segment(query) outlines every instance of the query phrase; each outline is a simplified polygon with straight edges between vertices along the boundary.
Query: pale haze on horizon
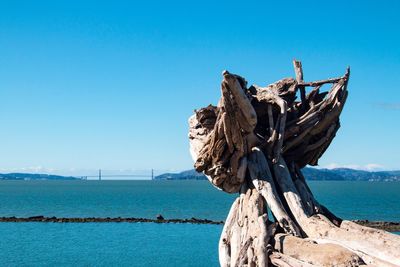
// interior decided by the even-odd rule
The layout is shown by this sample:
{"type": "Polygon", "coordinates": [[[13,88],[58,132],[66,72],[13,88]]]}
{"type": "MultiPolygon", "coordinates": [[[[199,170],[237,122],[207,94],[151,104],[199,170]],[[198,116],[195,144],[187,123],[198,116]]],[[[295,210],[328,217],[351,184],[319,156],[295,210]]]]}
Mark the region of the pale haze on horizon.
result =
{"type": "Polygon", "coordinates": [[[359,2],[339,1],[324,3],[317,1],[284,1],[221,2],[205,1],[192,3],[179,1],[136,3],[125,1],[1,1],[0,6],[0,85],[1,155],[0,172],[14,171],[68,173],[90,172],[100,169],[131,172],[154,169],[159,172],[190,169],[193,165],[189,152],[187,121],[193,110],[211,104],[217,104],[222,70],[226,69],[243,76],[252,84],[266,85],[282,78],[294,76],[292,62],[294,58],[302,60],[305,80],[316,80],[343,75],[347,66],[351,67],[348,99],[341,117],[341,128],[333,142],[319,162],[322,167],[346,167],[369,170],[400,169],[399,151],[400,113],[400,18],[397,13],[400,8],[400,1],[359,2]]]}

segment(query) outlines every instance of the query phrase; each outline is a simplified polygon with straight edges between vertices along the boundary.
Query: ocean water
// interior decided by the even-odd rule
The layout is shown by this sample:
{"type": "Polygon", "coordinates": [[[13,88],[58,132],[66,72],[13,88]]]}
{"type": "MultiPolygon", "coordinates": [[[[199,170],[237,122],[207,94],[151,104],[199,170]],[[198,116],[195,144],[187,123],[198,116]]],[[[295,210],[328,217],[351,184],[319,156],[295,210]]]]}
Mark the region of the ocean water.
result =
{"type": "MultiPolygon", "coordinates": [[[[0,223],[0,266],[218,266],[217,245],[222,226],[218,225],[164,224],[144,223],[131,224],[127,223],[89,223],[85,224],[31,223],[0,223]]],[[[206,181],[0,181],[0,216],[17,216],[22,217],[38,215],[66,217],[88,216],[107,217],[146,217],[153,218],[160,213],[167,218],[206,218],[216,220],[224,220],[235,195],[229,195],[215,189],[206,181]]],[[[400,183],[358,182],[332,182],[324,181],[309,183],[317,199],[336,214],[346,219],[359,219],[400,221],[400,183]]]]}
{"type": "Polygon", "coordinates": [[[0,223],[0,266],[218,266],[217,252],[217,241],[222,227],[218,225],[161,224],[147,223],[93,223],[81,224],[71,223],[67,224],[53,223],[0,223]]]}
{"type": "Polygon", "coordinates": [[[224,220],[235,197],[216,190],[206,181],[0,181],[0,204],[0,216],[15,216],[25,217],[37,215],[64,217],[145,217],[153,218],[160,213],[166,218],[189,218],[194,217],[218,220],[224,220]]]}

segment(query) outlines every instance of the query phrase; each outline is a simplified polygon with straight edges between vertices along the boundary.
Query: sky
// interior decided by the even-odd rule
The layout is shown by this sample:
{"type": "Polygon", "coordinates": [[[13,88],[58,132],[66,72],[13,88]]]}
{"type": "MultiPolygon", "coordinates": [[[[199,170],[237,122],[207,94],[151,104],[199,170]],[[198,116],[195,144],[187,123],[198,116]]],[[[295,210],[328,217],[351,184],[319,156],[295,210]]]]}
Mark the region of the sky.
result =
{"type": "Polygon", "coordinates": [[[314,80],[343,75],[348,65],[352,71],[348,89],[349,97],[341,117],[342,126],[333,142],[320,161],[320,167],[348,167],[371,170],[382,169],[400,169],[400,28],[400,1],[143,1],[70,1],[0,1],[0,172],[23,171],[28,172],[89,173],[96,169],[135,171],[154,169],[158,171],[178,171],[192,168],[193,164],[189,153],[187,120],[194,110],[210,104],[216,104],[220,96],[221,72],[225,69],[244,76],[250,84],[266,85],[282,78],[294,76],[292,62],[294,58],[302,60],[305,80],[314,80]]]}

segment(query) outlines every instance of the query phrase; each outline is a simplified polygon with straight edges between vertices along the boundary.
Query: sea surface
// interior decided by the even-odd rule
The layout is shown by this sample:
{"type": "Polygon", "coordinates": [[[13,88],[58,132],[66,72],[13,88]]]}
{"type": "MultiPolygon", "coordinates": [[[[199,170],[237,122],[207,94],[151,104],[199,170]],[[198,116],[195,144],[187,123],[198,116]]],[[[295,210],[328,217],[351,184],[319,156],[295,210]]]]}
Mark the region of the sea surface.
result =
{"type": "MultiPolygon", "coordinates": [[[[72,223],[65,224],[53,223],[0,223],[0,266],[218,266],[217,245],[222,226],[218,225],[166,224],[144,223],[88,223],[84,224],[72,223]]],[[[25,217],[38,215],[64,217],[140,217],[153,218],[160,213],[166,218],[205,218],[215,220],[224,220],[235,197],[217,190],[206,181],[0,181],[0,216],[10,216],[25,217]]],[[[309,184],[318,200],[336,214],[346,219],[358,219],[400,221],[400,183],[392,182],[371,182],[311,181],[309,184]]]]}

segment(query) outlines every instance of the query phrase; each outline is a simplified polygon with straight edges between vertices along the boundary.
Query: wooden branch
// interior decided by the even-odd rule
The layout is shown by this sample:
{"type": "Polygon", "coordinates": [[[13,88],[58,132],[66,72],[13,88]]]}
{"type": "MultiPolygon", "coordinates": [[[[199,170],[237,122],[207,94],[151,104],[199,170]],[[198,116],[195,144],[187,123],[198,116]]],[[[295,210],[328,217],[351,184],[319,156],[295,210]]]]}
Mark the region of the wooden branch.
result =
{"type": "Polygon", "coordinates": [[[221,266],[230,266],[231,260],[230,246],[231,244],[231,234],[232,236],[231,230],[236,222],[237,210],[238,210],[239,202],[239,198],[237,198],[232,205],[225,223],[222,232],[219,242],[219,261],[221,266]]]}
{"type": "Polygon", "coordinates": [[[273,164],[273,169],[278,185],[283,193],[285,199],[295,219],[301,227],[310,215],[305,209],[300,196],[292,180],[290,173],[286,164],[283,158],[280,158],[276,164],[273,164]]]}
{"type": "Polygon", "coordinates": [[[300,61],[294,60],[293,59],[293,64],[296,76],[296,80],[298,84],[302,83],[303,81],[303,74],[302,65],[300,61]]]}
{"type": "Polygon", "coordinates": [[[305,109],[306,99],[306,95],[305,86],[301,85],[299,85],[303,83],[303,74],[302,65],[300,61],[293,60],[293,64],[296,76],[296,80],[298,85],[299,91],[300,89],[301,100],[303,104],[301,110],[303,113],[305,109]]]}
{"type": "Polygon", "coordinates": [[[313,240],[300,238],[285,234],[277,234],[275,237],[275,248],[278,252],[283,253],[287,256],[291,257],[301,262],[305,262],[310,264],[313,266],[354,266],[365,265],[364,261],[355,253],[343,247],[336,244],[319,244],[313,240]]]}
{"type": "Polygon", "coordinates": [[[256,190],[263,196],[272,212],[275,216],[280,226],[287,232],[297,236],[301,236],[301,232],[299,228],[295,222],[290,217],[286,211],[281,201],[278,197],[278,194],[266,159],[264,155],[259,148],[253,148],[252,153],[249,155],[248,166],[253,185],[254,185],[256,190]]]}
{"type": "Polygon", "coordinates": [[[268,105],[268,116],[269,130],[270,136],[272,136],[274,131],[274,121],[273,116],[272,105],[270,105],[272,104],[268,105]]]}
{"type": "Polygon", "coordinates": [[[322,80],[311,82],[305,82],[299,83],[299,86],[309,86],[314,87],[323,85],[329,83],[335,83],[341,80],[346,78],[346,76],[341,76],[343,77],[333,78],[322,80]]]}

